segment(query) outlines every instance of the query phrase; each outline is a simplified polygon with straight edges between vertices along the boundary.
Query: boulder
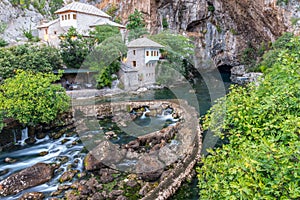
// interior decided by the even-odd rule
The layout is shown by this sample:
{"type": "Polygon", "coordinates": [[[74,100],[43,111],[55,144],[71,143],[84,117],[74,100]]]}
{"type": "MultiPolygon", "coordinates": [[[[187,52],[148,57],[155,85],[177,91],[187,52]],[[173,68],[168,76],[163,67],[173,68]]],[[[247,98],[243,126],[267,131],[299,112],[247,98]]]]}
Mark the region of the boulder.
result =
{"type": "Polygon", "coordinates": [[[34,138],[30,137],[26,139],[25,142],[25,143],[29,145],[33,145],[37,140],[34,138]]]}
{"type": "Polygon", "coordinates": [[[139,160],[136,166],[136,171],[141,178],[146,181],[154,181],[158,179],[161,175],[163,173],[164,165],[161,161],[159,161],[158,157],[154,156],[146,155],[139,160]]]}
{"type": "Polygon", "coordinates": [[[36,186],[44,183],[49,181],[53,176],[54,172],[54,169],[50,164],[40,163],[35,164],[35,165],[25,169],[12,175],[0,182],[0,196],[6,196],[16,194],[28,188],[36,186]]]}
{"type": "Polygon", "coordinates": [[[16,162],[17,160],[18,159],[14,159],[12,158],[8,157],[4,159],[4,162],[11,164],[16,162]]]}
{"type": "Polygon", "coordinates": [[[109,198],[112,199],[117,199],[119,196],[123,194],[123,191],[121,190],[112,190],[109,194],[109,198]]]}
{"type": "Polygon", "coordinates": [[[124,149],[120,149],[119,146],[112,143],[108,141],[104,141],[101,143],[91,151],[88,153],[84,160],[84,165],[86,170],[93,170],[100,169],[104,166],[113,166],[117,163],[118,163],[123,159],[126,154],[126,150],[124,149]]]}
{"type": "Polygon", "coordinates": [[[72,170],[74,171],[68,171],[63,173],[59,179],[59,180],[61,183],[67,181],[71,181],[75,175],[78,171],[76,170],[72,170]]]}

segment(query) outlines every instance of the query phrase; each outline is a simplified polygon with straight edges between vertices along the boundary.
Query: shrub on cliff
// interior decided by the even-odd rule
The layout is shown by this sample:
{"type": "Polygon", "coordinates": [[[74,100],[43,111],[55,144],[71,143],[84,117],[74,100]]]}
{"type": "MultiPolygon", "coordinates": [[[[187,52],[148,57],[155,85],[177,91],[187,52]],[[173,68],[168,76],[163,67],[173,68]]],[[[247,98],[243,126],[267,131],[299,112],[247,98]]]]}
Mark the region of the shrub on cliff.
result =
{"type": "Polygon", "coordinates": [[[3,112],[5,117],[13,118],[26,126],[34,126],[40,123],[49,123],[56,118],[59,114],[64,112],[68,110],[69,106],[69,98],[66,94],[64,89],[59,85],[54,85],[53,82],[58,81],[60,77],[50,73],[48,74],[28,72],[17,70],[15,77],[6,79],[2,85],[0,85],[0,112],[3,112]]]}
{"type": "Polygon", "coordinates": [[[300,42],[300,37],[294,37],[286,44],[289,48],[281,49],[275,62],[271,59],[272,64],[258,86],[254,84],[250,84],[246,87],[232,87],[230,93],[224,98],[218,101],[211,109],[204,120],[204,129],[210,129],[221,137],[229,139],[229,144],[224,144],[221,148],[217,148],[209,151],[209,155],[201,161],[202,167],[197,169],[198,174],[201,199],[300,199],[299,179],[300,169],[300,78],[299,64],[300,56],[299,48],[300,42]]]}

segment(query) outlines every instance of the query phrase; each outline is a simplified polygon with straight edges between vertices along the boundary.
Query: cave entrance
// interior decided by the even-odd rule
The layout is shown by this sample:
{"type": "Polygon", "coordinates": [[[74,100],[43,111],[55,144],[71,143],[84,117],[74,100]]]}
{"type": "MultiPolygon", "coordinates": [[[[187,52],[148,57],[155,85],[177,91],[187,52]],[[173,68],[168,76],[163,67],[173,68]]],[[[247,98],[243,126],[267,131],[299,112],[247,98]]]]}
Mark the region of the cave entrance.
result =
{"type": "Polygon", "coordinates": [[[230,76],[231,78],[231,70],[233,66],[229,65],[224,64],[226,65],[221,65],[217,67],[219,71],[224,82],[231,82],[230,76]]]}
{"type": "Polygon", "coordinates": [[[220,73],[231,73],[231,70],[233,66],[229,65],[224,64],[226,65],[221,65],[217,67],[220,73]]]}

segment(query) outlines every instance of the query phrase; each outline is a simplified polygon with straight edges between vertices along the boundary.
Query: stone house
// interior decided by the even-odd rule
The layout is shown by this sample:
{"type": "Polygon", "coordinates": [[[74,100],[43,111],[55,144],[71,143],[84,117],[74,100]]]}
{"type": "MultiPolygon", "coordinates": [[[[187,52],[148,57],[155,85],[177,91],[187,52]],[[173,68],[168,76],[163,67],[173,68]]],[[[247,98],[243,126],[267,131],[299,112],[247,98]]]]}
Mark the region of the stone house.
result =
{"type": "Polygon", "coordinates": [[[59,17],[59,18],[49,22],[41,24],[37,27],[39,34],[39,38],[43,41],[53,46],[58,47],[60,41],[59,36],[67,32],[70,27],[74,27],[78,32],[84,36],[89,37],[89,31],[94,29],[95,26],[102,25],[109,25],[117,27],[120,29],[121,33],[125,33],[125,26],[111,21],[111,17],[101,10],[94,6],[78,2],[73,2],[60,9],[55,12],[59,17]]]}
{"type": "Polygon", "coordinates": [[[118,74],[121,82],[124,86],[124,90],[133,90],[138,88],[147,86],[155,84],[156,82],[155,70],[158,62],[161,56],[160,50],[163,46],[147,38],[140,38],[130,42],[127,46],[128,48],[127,59],[121,64],[121,68],[118,74]]]}

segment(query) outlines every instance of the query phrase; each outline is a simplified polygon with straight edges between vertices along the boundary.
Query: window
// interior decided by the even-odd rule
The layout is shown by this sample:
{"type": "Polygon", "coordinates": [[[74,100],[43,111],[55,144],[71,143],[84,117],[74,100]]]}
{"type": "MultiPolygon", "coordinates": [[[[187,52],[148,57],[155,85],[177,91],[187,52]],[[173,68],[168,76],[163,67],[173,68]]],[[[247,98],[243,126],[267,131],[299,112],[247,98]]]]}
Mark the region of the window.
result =
{"type": "Polygon", "coordinates": [[[146,51],[146,56],[149,56],[149,51],[146,51]]]}
{"type": "Polygon", "coordinates": [[[151,56],[153,56],[153,51],[151,51],[151,56]]]}
{"type": "Polygon", "coordinates": [[[156,56],[159,56],[159,52],[157,51],[156,50],[157,54],[156,56]]]}
{"type": "Polygon", "coordinates": [[[70,20],[70,14],[68,14],[68,20],[70,20]]]}
{"type": "Polygon", "coordinates": [[[133,61],[132,63],[133,67],[136,67],[136,61],[133,61]]]}
{"type": "Polygon", "coordinates": [[[54,31],[55,36],[57,33],[57,31],[54,31]]]}
{"type": "Polygon", "coordinates": [[[64,15],[62,15],[62,22],[64,19],[64,15]]]}
{"type": "Polygon", "coordinates": [[[45,32],[46,36],[48,33],[48,29],[46,27],[45,32]]]}
{"type": "Polygon", "coordinates": [[[76,14],[73,14],[73,19],[76,20],[77,18],[76,14]]]}
{"type": "Polygon", "coordinates": [[[133,50],[133,55],[136,55],[136,50],[133,50]]]}

